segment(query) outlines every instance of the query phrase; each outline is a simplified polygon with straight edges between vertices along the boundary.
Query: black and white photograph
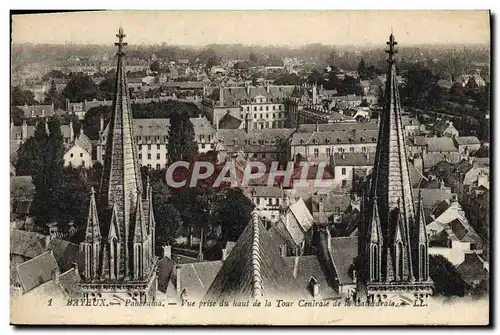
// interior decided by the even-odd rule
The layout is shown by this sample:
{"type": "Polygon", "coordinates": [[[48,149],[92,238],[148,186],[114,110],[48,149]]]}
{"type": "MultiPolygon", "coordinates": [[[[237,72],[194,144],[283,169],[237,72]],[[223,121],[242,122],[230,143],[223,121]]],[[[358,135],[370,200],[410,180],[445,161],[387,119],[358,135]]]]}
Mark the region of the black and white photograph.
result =
{"type": "Polygon", "coordinates": [[[489,11],[392,11],[294,10],[254,11],[117,11],[11,12],[10,83],[10,323],[16,325],[315,325],[332,326],[399,325],[466,325],[485,326],[490,324],[490,203],[491,15],[489,11]]]}

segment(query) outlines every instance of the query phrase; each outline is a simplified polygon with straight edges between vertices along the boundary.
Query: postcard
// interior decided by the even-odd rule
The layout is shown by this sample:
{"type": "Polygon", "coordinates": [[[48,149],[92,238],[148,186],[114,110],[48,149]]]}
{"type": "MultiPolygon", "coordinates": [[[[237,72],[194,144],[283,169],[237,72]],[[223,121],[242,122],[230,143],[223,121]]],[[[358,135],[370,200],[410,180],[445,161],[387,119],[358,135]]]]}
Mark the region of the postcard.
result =
{"type": "Polygon", "coordinates": [[[49,324],[54,325],[490,325],[490,102],[491,98],[490,15],[488,11],[324,11],[108,11],[23,14],[12,12],[10,131],[10,276],[11,323],[15,325],[49,324]]]}

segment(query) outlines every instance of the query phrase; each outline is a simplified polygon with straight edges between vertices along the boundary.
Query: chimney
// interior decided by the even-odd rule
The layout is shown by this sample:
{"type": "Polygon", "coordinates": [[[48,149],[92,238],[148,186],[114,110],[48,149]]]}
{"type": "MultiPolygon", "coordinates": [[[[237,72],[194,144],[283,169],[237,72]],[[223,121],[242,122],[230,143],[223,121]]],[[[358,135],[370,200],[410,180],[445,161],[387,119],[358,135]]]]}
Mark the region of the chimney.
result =
{"type": "Polygon", "coordinates": [[[69,113],[71,113],[71,107],[69,99],[65,99],[66,105],[66,111],[69,113]]]}
{"type": "Polygon", "coordinates": [[[175,267],[176,281],[176,290],[178,295],[180,296],[181,292],[181,277],[180,279],[181,273],[181,266],[178,264],[177,263],[175,267]]]}
{"type": "Polygon", "coordinates": [[[342,152],[341,157],[344,161],[346,157],[345,155],[345,152],[342,152]]]}
{"type": "Polygon", "coordinates": [[[206,97],[207,89],[205,81],[203,84],[203,97],[206,97]]]}
{"type": "Polygon", "coordinates": [[[248,96],[250,95],[250,85],[247,85],[246,87],[246,91],[248,96]]]}
{"type": "Polygon", "coordinates": [[[204,235],[203,228],[201,228],[200,240],[199,245],[199,250],[197,258],[199,261],[203,261],[203,251],[204,235]]]}
{"type": "Polygon", "coordinates": [[[165,245],[161,248],[163,248],[163,258],[165,258],[165,257],[169,259],[172,259],[172,247],[169,245],[165,245]]]}
{"type": "Polygon", "coordinates": [[[316,122],[316,132],[319,132],[319,124],[320,123],[316,122]]]}
{"type": "Polygon", "coordinates": [[[59,268],[55,268],[57,269],[53,269],[51,274],[51,278],[55,283],[59,283],[59,280],[60,272],[59,268]]]}
{"type": "Polygon", "coordinates": [[[366,155],[366,159],[369,160],[370,158],[370,154],[367,150],[366,155]]]}
{"type": "Polygon", "coordinates": [[[310,282],[313,298],[317,298],[319,296],[320,292],[320,285],[317,280],[313,277],[312,276],[310,282]]]}
{"type": "Polygon", "coordinates": [[[219,90],[219,102],[220,106],[223,106],[224,104],[224,96],[223,87],[220,87],[219,90]]]}
{"type": "Polygon", "coordinates": [[[79,274],[79,271],[78,262],[72,262],[73,267],[75,271],[75,273],[79,274]]]}
{"type": "Polygon", "coordinates": [[[319,198],[318,207],[318,220],[320,224],[322,223],[326,223],[325,220],[326,222],[324,215],[324,200],[322,196],[320,194],[319,198]]]}
{"type": "Polygon", "coordinates": [[[22,128],[22,139],[25,140],[27,139],[28,135],[28,131],[27,126],[26,119],[23,119],[22,128]]]}
{"type": "Polygon", "coordinates": [[[50,235],[45,235],[45,249],[48,249],[51,241],[52,240],[52,236],[49,234],[50,235]]]}
{"type": "Polygon", "coordinates": [[[312,100],[313,104],[317,104],[317,89],[316,85],[313,85],[312,88],[312,100]]]}
{"type": "Polygon", "coordinates": [[[287,256],[286,247],[285,245],[279,245],[279,252],[281,257],[285,257],[287,256]]]}
{"type": "Polygon", "coordinates": [[[327,243],[327,248],[330,249],[331,249],[331,236],[330,232],[329,227],[326,227],[327,243]]]}
{"type": "Polygon", "coordinates": [[[100,128],[99,133],[102,134],[104,130],[104,117],[102,113],[100,115],[100,128]]]}
{"type": "Polygon", "coordinates": [[[269,95],[270,91],[270,83],[268,82],[266,82],[266,91],[269,95]]]}
{"type": "Polygon", "coordinates": [[[73,122],[71,118],[69,124],[70,136],[69,134],[70,138],[70,142],[72,142],[74,139],[74,135],[73,122]]]}
{"type": "Polygon", "coordinates": [[[413,163],[415,168],[421,173],[423,173],[423,159],[421,155],[418,155],[420,156],[414,158],[414,162],[413,163]]]}
{"type": "Polygon", "coordinates": [[[227,259],[228,253],[226,248],[223,248],[222,251],[222,256],[221,260],[224,261],[227,259]]]}

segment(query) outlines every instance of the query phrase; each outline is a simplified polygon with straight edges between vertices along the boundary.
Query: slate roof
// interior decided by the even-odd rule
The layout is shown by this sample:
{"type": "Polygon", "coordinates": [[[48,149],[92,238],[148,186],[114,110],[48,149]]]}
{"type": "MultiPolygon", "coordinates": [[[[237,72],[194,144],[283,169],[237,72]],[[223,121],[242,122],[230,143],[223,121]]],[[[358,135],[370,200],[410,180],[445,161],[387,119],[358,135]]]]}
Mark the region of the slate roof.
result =
{"type": "Polygon", "coordinates": [[[373,166],[374,164],[375,154],[368,155],[364,153],[345,153],[341,154],[336,152],[333,157],[333,166],[349,166],[360,167],[373,166]]]}
{"type": "Polygon", "coordinates": [[[333,298],[338,296],[338,293],[329,285],[328,276],[325,270],[318,259],[316,255],[310,255],[306,256],[292,256],[284,258],[285,262],[290,270],[292,271],[292,275],[297,279],[300,285],[306,288],[310,295],[309,298],[312,299],[312,290],[308,286],[312,276],[318,281],[320,287],[319,291],[320,295],[315,299],[319,300],[333,298]]]}
{"type": "Polygon", "coordinates": [[[358,130],[354,131],[352,130],[338,131],[325,131],[306,133],[297,132],[292,135],[291,145],[303,145],[307,144],[322,145],[347,144],[365,144],[376,143],[378,136],[378,130],[358,130]]]}
{"type": "Polygon", "coordinates": [[[71,269],[63,273],[59,276],[59,280],[62,287],[66,293],[70,298],[80,298],[82,293],[80,284],[81,278],[78,272],[75,268],[71,268],[71,269]]]}
{"type": "Polygon", "coordinates": [[[462,242],[479,243],[483,241],[476,232],[468,222],[455,219],[449,223],[452,230],[458,239],[462,242]]]}
{"type": "Polygon", "coordinates": [[[358,237],[335,237],[331,239],[331,247],[329,250],[330,255],[333,261],[335,269],[337,273],[338,279],[340,284],[353,284],[354,281],[350,273],[351,267],[354,261],[354,259],[358,254],[358,237]]]}
{"type": "Polygon", "coordinates": [[[58,270],[58,266],[53,254],[50,250],[44,253],[17,266],[18,278],[24,292],[27,292],[44,283],[52,279],[52,275],[53,271],[58,270]]]}
{"type": "Polygon", "coordinates": [[[427,138],[427,148],[428,152],[458,152],[458,148],[454,145],[453,140],[452,138],[446,137],[430,137],[432,138],[427,138]]]}
{"type": "Polygon", "coordinates": [[[29,232],[21,230],[14,229],[10,231],[10,253],[22,256],[29,258],[33,258],[45,252],[45,235],[40,234],[33,232],[29,232]]]}
{"type": "Polygon", "coordinates": [[[311,208],[313,213],[319,213],[319,201],[320,197],[323,197],[323,209],[325,213],[334,212],[339,208],[341,213],[345,212],[351,203],[350,194],[337,194],[331,193],[326,196],[320,195],[311,195],[311,208]]]}
{"type": "Polygon", "coordinates": [[[480,145],[480,143],[479,139],[475,136],[459,136],[461,137],[456,137],[455,140],[456,141],[458,145],[480,145]]]}
{"type": "Polygon", "coordinates": [[[466,254],[464,262],[457,266],[457,270],[465,281],[469,283],[479,280],[479,281],[488,280],[489,278],[489,267],[488,262],[483,259],[482,257],[475,253],[466,254]]]}
{"type": "Polygon", "coordinates": [[[80,250],[78,245],[62,239],[57,238],[53,238],[49,243],[47,250],[52,250],[54,256],[62,273],[74,267],[74,262],[78,265],[80,269],[84,269],[84,254],[80,250]]]}
{"type": "MultiPolygon", "coordinates": [[[[178,265],[180,268],[180,277],[181,291],[186,289],[188,297],[202,298],[211,286],[217,274],[223,265],[223,261],[208,261],[206,262],[200,262],[178,265]]],[[[178,274],[175,265],[172,271],[171,280],[174,285],[176,285],[177,275],[178,274]]]]}
{"type": "Polygon", "coordinates": [[[281,257],[277,248],[273,247],[270,236],[260,221],[258,214],[253,213],[252,218],[238,240],[230,255],[226,260],[206,294],[205,299],[214,299],[227,298],[241,299],[285,296],[289,299],[306,297],[307,294],[281,257]]]}
{"type": "Polygon", "coordinates": [[[345,132],[351,131],[354,129],[362,131],[373,130],[378,131],[379,127],[379,122],[350,122],[349,123],[345,123],[313,124],[300,124],[297,132],[303,132],[305,133],[310,132],[314,132],[318,128],[319,131],[334,131],[338,132],[343,131],[347,131],[345,132]]]}
{"type": "Polygon", "coordinates": [[[174,261],[167,257],[163,257],[158,263],[158,290],[164,293],[166,292],[170,281],[171,281],[171,277],[173,269],[174,269],[175,265],[174,261]]]}
{"type": "Polygon", "coordinates": [[[414,187],[413,192],[413,197],[416,203],[418,202],[419,190],[422,194],[423,206],[426,207],[433,207],[446,200],[451,200],[453,194],[449,190],[439,189],[441,188],[436,189],[424,188],[419,189],[414,187]]]}
{"type": "Polygon", "coordinates": [[[235,117],[228,113],[222,117],[222,118],[219,123],[219,129],[239,129],[240,126],[243,121],[235,117]]]}
{"type": "Polygon", "coordinates": [[[245,188],[244,193],[247,197],[267,197],[278,198],[282,196],[282,191],[280,187],[272,186],[271,187],[265,186],[253,186],[245,188]]]}
{"type": "Polygon", "coordinates": [[[314,222],[314,220],[312,216],[303,199],[300,197],[297,201],[290,205],[289,208],[290,211],[293,215],[304,231],[305,232],[307,232],[312,226],[314,222]]]}

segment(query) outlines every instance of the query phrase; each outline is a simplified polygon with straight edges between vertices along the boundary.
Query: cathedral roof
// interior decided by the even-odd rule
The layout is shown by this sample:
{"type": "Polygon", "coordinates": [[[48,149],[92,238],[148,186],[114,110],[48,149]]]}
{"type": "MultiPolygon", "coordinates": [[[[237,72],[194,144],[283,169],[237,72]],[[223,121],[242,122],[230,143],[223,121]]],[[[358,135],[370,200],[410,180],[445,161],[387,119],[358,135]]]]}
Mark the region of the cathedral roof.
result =
{"type": "Polygon", "coordinates": [[[305,289],[299,283],[280,255],[279,250],[273,243],[269,234],[263,226],[257,213],[253,213],[252,218],[245,229],[228,257],[224,262],[214,281],[207,292],[205,299],[274,297],[285,296],[289,298],[296,296],[306,297],[305,289]]]}

